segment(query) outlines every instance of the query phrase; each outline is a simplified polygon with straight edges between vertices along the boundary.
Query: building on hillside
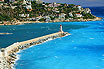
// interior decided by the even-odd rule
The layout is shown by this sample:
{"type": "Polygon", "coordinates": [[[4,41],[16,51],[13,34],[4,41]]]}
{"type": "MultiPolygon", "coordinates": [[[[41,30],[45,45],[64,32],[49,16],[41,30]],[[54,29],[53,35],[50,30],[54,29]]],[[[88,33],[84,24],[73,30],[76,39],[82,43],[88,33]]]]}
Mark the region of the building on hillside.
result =
{"type": "Polygon", "coordinates": [[[35,18],[36,20],[37,21],[41,19],[42,18],[44,17],[41,16],[39,16],[35,18]]]}
{"type": "Polygon", "coordinates": [[[84,11],[86,13],[90,13],[91,15],[91,10],[89,8],[85,8],[84,11]]]}
{"type": "Polygon", "coordinates": [[[0,2],[4,2],[4,0],[0,0],[0,2]]]}
{"type": "Polygon", "coordinates": [[[65,19],[65,15],[67,14],[62,13],[59,15],[59,19],[65,19]]]}
{"type": "Polygon", "coordinates": [[[14,9],[18,6],[11,6],[12,9],[14,9]]]}
{"type": "Polygon", "coordinates": [[[77,5],[78,10],[81,10],[82,7],[79,5],[77,5]]]}
{"type": "Polygon", "coordinates": [[[29,14],[19,14],[20,17],[29,17],[29,14]]]}
{"type": "Polygon", "coordinates": [[[58,4],[55,2],[52,3],[47,6],[50,7],[57,7],[61,5],[62,4],[58,4]]]}
{"type": "Polygon", "coordinates": [[[70,6],[68,4],[64,4],[65,8],[66,7],[70,6]]]}
{"type": "Polygon", "coordinates": [[[74,8],[78,8],[79,11],[83,10],[81,9],[83,8],[79,5],[75,5],[75,6],[72,7],[74,8]]]}
{"type": "Polygon", "coordinates": [[[23,0],[23,3],[22,4],[26,6],[24,6],[28,11],[32,11],[32,6],[31,1],[29,1],[23,0]]]}
{"type": "Polygon", "coordinates": [[[21,4],[26,4],[28,2],[25,0],[23,0],[23,3],[21,4]]]}
{"type": "Polygon", "coordinates": [[[57,13],[61,12],[56,8],[55,7],[52,11],[57,13]]]}
{"type": "Polygon", "coordinates": [[[44,19],[47,19],[44,21],[48,22],[52,20],[51,19],[49,16],[45,16],[44,19]]]}
{"type": "Polygon", "coordinates": [[[21,4],[30,5],[31,5],[31,1],[23,0],[23,3],[21,4]]]}
{"type": "Polygon", "coordinates": [[[36,3],[40,4],[44,2],[40,0],[35,0],[36,2],[36,3]]]}
{"type": "Polygon", "coordinates": [[[26,5],[26,9],[32,9],[31,5],[26,5]]]}
{"type": "Polygon", "coordinates": [[[69,14],[70,17],[73,17],[73,15],[71,11],[69,14]]]}
{"type": "Polygon", "coordinates": [[[10,6],[5,5],[4,7],[6,8],[10,8],[10,6]]]}
{"type": "Polygon", "coordinates": [[[33,17],[31,18],[27,18],[27,20],[29,20],[32,21],[30,20],[34,21],[37,19],[33,17]]]}
{"type": "Polygon", "coordinates": [[[78,13],[75,13],[75,16],[78,17],[82,17],[82,14],[78,13]]]}
{"type": "Polygon", "coordinates": [[[2,2],[0,5],[0,9],[3,5],[3,4],[2,2]]]}
{"type": "Polygon", "coordinates": [[[9,2],[15,2],[15,0],[9,0],[9,2]]]}
{"type": "Polygon", "coordinates": [[[31,1],[28,1],[27,4],[30,5],[31,5],[31,1]]]}

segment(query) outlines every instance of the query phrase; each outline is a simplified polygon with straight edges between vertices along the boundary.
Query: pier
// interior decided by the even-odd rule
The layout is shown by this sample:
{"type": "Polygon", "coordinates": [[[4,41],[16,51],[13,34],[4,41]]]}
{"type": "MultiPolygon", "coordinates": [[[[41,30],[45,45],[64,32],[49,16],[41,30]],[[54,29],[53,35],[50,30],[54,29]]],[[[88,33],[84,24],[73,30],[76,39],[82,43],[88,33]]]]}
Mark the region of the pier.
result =
{"type": "Polygon", "coordinates": [[[52,40],[58,38],[63,37],[67,35],[71,35],[67,32],[63,32],[62,27],[62,25],[60,25],[60,31],[55,33],[51,34],[36,38],[25,41],[15,43],[11,45],[6,48],[1,49],[0,54],[0,65],[1,69],[12,69],[11,63],[12,64],[14,64],[15,59],[17,59],[16,54],[18,52],[21,50],[28,48],[32,46],[34,46],[38,44],[40,44],[49,40],[52,40]],[[6,66],[3,66],[4,65],[6,66]]]}

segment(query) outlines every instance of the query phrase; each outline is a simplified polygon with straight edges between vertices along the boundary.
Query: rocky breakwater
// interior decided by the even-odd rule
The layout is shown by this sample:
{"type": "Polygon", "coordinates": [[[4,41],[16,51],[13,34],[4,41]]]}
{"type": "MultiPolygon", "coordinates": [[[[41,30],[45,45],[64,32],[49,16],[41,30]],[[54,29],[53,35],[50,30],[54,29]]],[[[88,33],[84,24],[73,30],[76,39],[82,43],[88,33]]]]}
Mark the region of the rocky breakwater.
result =
{"type": "Polygon", "coordinates": [[[10,65],[9,64],[6,59],[6,56],[5,58],[4,53],[5,49],[3,47],[0,51],[0,69],[11,69],[10,65]]]}
{"type": "Polygon", "coordinates": [[[63,37],[67,35],[71,35],[67,32],[58,32],[56,33],[55,33],[47,35],[40,37],[25,41],[21,42],[18,42],[11,45],[6,48],[0,50],[2,51],[0,53],[2,53],[0,56],[2,56],[2,58],[0,58],[0,63],[6,65],[1,67],[3,68],[0,69],[12,69],[12,64],[14,64],[16,58],[17,59],[16,55],[17,57],[17,55],[15,54],[21,50],[28,48],[31,46],[36,46],[34,45],[40,44],[49,40],[55,39],[61,37],[63,37]],[[4,62],[1,62],[2,61],[4,62]],[[7,67],[8,68],[6,68],[6,67],[7,67]]]}

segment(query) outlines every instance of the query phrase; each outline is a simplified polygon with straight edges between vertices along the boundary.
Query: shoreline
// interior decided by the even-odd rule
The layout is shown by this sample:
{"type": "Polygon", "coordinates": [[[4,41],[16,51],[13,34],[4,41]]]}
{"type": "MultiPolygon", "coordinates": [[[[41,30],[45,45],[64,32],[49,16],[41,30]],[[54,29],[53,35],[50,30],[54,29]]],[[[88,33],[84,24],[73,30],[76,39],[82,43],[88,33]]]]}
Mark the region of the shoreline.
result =
{"type": "Polygon", "coordinates": [[[1,25],[20,25],[25,24],[38,23],[49,23],[62,22],[81,22],[94,21],[98,21],[104,19],[100,17],[97,17],[93,19],[74,19],[62,20],[53,20],[48,22],[42,21],[18,21],[14,23],[8,22],[4,22],[4,24],[0,24],[1,25]]]}
{"type": "Polygon", "coordinates": [[[69,35],[71,35],[67,32],[58,32],[51,34],[40,37],[39,37],[32,39],[26,41],[20,42],[15,43],[5,48],[2,48],[0,52],[0,59],[1,65],[0,63],[1,69],[13,69],[14,67],[14,65],[19,58],[17,53],[21,52],[22,50],[27,49],[31,47],[35,46],[39,44],[41,44],[50,40],[51,40],[62,37],[69,35]],[[1,59],[1,58],[5,58],[6,59],[1,59]],[[1,66],[4,65],[6,66],[1,66]]]}

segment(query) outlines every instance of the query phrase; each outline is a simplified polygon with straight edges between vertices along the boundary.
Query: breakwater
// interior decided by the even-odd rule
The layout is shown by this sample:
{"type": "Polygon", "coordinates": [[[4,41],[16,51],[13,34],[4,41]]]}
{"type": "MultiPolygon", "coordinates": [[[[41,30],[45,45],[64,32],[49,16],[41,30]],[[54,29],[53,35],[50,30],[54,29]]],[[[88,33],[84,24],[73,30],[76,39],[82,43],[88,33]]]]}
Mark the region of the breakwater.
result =
{"type": "Polygon", "coordinates": [[[56,33],[55,33],[47,35],[40,37],[25,41],[21,42],[18,42],[11,45],[6,48],[2,48],[0,51],[0,68],[3,69],[12,69],[12,64],[14,64],[15,59],[17,59],[16,55],[17,57],[16,53],[21,50],[28,48],[31,46],[33,46],[39,44],[40,44],[49,40],[55,39],[61,37],[68,35],[70,34],[67,32],[58,32],[56,33]]]}

